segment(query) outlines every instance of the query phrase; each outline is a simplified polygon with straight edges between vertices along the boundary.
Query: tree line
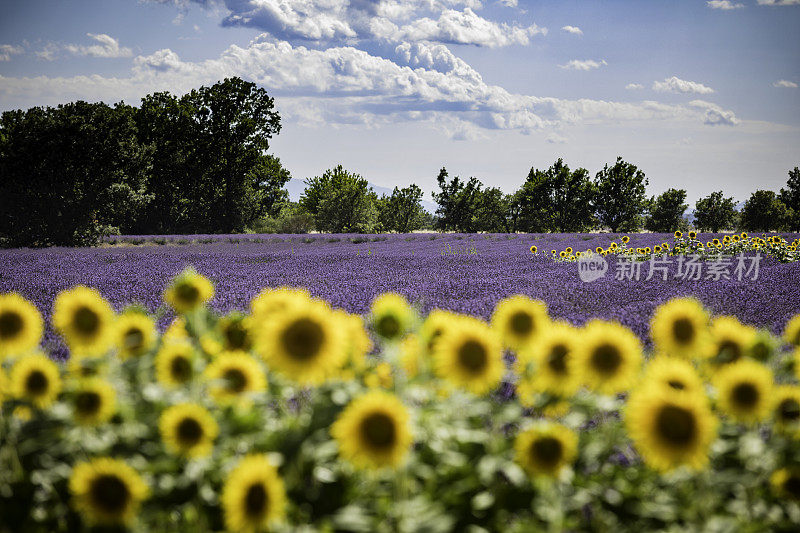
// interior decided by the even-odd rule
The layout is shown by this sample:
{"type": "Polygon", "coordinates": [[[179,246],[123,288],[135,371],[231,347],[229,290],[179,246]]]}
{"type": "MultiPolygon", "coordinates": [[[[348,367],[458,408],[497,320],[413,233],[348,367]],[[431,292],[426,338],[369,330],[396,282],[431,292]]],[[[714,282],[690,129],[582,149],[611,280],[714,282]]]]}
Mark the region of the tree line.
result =
{"type": "MultiPolygon", "coordinates": [[[[0,118],[0,245],[10,246],[91,245],[109,233],[144,234],[238,233],[248,231],[286,233],[323,232],[408,232],[420,229],[465,232],[581,232],[593,230],[669,232],[688,228],[686,190],[671,188],[656,197],[645,194],[648,181],[643,170],[619,157],[592,176],[585,168],[572,169],[560,158],[547,169],[531,168],[520,188],[509,194],[474,177],[463,179],[442,168],[437,175],[436,213],[429,213],[422,208],[423,189],[414,184],[378,197],[363,177],[338,165],[306,181],[300,201],[290,202],[285,186],[292,177],[276,156],[267,153],[270,139],[281,131],[280,117],[267,91],[239,78],[228,78],[209,87],[201,87],[179,97],[162,91],[143,97],[140,106],[81,102],[4,112],[0,118]]],[[[692,228],[714,232],[727,229],[800,231],[800,170],[795,166],[781,192],[756,190],[739,210],[735,201],[718,191],[695,202],[692,228]]]]}

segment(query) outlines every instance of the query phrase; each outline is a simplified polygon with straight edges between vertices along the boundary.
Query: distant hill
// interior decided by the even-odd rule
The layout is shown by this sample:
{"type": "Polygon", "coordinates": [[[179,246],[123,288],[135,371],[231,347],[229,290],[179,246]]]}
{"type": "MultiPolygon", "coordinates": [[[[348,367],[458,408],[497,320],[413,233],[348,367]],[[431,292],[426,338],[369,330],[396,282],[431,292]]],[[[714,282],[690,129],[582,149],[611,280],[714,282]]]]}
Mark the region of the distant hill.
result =
{"type": "MultiPolygon", "coordinates": [[[[292,178],[285,186],[289,194],[290,200],[295,201],[299,200],[305,188],[304,180],[300,179],[292,178]]],[[[393,189],[369,183],[369,185],[378,196],[387,195],[391,195],[393,189]]],[[[431,213],[435,213],[438,204],[424,199],[420,202],[425,210],[431,213]]]]}

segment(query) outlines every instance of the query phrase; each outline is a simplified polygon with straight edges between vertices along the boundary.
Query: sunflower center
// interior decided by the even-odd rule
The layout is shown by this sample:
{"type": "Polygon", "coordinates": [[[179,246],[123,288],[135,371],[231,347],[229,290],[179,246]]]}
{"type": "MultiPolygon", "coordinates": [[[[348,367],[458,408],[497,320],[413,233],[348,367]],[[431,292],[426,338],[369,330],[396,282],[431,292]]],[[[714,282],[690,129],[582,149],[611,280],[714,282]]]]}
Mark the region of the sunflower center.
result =
{"type": "Polygon", "coordinates": [[[740,359],[742,355],[741,346],[737,343],[730,340],[725,340],[720,343],[717,356],[720,363],[731,363],[740,359]]]}
{"type": "Polygon", "coordinates": [[[28,394],[34,396],[39,396],[44,394],[48,390],[49,384],[49,379],[41,370],[34,370],[28,374],[25,383],[25,389],[28,394]]]}
{"type": "Polygon", "coordinates": [[[530,454],[533,461],[539,463],[547,465],[553,465],[557,463],[561,460],[563,453],[563,445],[559,439],[550,436],[546,436],[537,439],[533,442],[530,448],[530,454]]]}
{"type": "Polygon", "coordinates": [[[795,398],[787,398],[780,402],[778,407],[779,419],[786,421],[797,421],[800,417],[800,404],[795,398]]]}
{"type": "Polygon", "coordinates": [[[732,391],[732,400],[737,406],[746,409],[753,409],[759,401],[760,397],[758,389],[751,383],[740,383],[735,386],[732,391]]]}
{"type": "Polygon", "coordinates": [[[791,474],[786,480],[783,485],[783,489],[795,499],[800,499],[800,477],[795,474],[791,474]]]}
{"type": "Polygon", "coordinates": [[[266,512],[268,504],[268,495],[263,483],[253,483],[247,490],[244,500],[245,513],[251,517],[256,517],[263,516],[266,512]]]}
{"type": "Polygon", "coordinates": [[[195,285],[185,282],[183,283],[179,283],[175,288],[175,297],[186,305],[194,305],[199,301],[200,295],[199,289],[195,285]]]}
{"type": "Polygon", "coordinates": [[[304,362],[316,357],[324,341],[324,332],[321,326],[316,322],[305,317],[294,322],[283,332],[282,339],[282,343],[289,356],[293,359],[304,362]]]}
{"type": "Polygon", "coordinates": [[[194,446],[201,440],[204,434],[203,429],[199,422],[195,418],[187,417],[180,421],[177,427],[177,438],[184,446],[194,446]]]}
{"type": "Polygon", "coordinates": [[[468,371],[475,374],[479,373],[486,367],[488,359],[486,351],[482,344],[474,340],[469,340],[462,344],[458,351],[458,361],[460,365],[468,371]]]}
{"type": "Polygon", "coordinates": [[[89,496],[93,506],[108,514],[121,514],[125,509],[128,503],[130,497],[130,493],[126,484],[116,476],[108,474],[103,474],[94,479],[91,483],[89,492],[89,496]]]}
{"type": "Polygon", "coordinates": [[[371,447],[380,449],[389,447],[394,443],[396,436],[396,430],[394,421],[391,417],[384,413],[372,413],[364,418],[360,425],[361,434],[365,442],[371,447]]]}
{"type": "Polygon", "coordinates": [[[622,363],[622,357],[619,350],[616,346],[609,344],[602,344],[596,348],[593,352],[591,360],[591,364],[595,370],[604,375],[614,375],[622,363]]]}
{"type": "Polygon", "coordinates": [[[656,429],[660,437],[672,446],[684,446],[690,443],[694,438],[696,431],[696,421],[692,412],[684,408],[672,405],[668,405],[663,407],[657,415],[656,420],[656,429]]]}
{"type": "Polygon", "coordinates": [[[675,379],[671,379],[667,381],[668,386],[669,386],[674,389],[679,390],[684,390],[686,387],[684,383],[678,380],[675,379]]]}
{"type": "Polygon", "coordinates": [[[83,415],[92,415],[97,413],[102,403],[100,395],[94,391],[83,391],[78,393],[75,399],[76,410],[83,415]]]}
{"type": "Polygon", "coordinates": [[[392,339],[399,335],[401,328],[399,320],[393,315],[384,315],[376,323],[375,327],[378,334],[385,338],[392,339]]]}
{"type": "Polygon", "coordinates": [[[228,347],[233,350],[247,350],[249,346],[247,331],[245,329],[239,322],[229,325],[224,331],[226,342],[228,347]]]}
{"type": "Polygon", "coordinates": [[[22,318],[18,313],[11,311],[5,311],[0,314],[0,338],[5,340],[12,339],[18,335],[23,330],[23,322],[22,318]]]}
{"type": "Polygon", "coordinates": [[[245,374],[239,368],[230,368],[224,371],[223,377],[226,382],[226,387],[228,391],[235,393],[240,393],[245,389],[248,380],[245,374]]]}
{"type": "Polygon", "coordinates": [[[93,310],[87,307],[80,307],[75,313],[73,320],[73,327],[81,334],[87,336],[95,334],[99,328],[100,322],[98,314],[93,310]]]}
{"type": "Polygon", "coordinates": [[[126,331],[124,338],[124,344],[125,348],[131,351],[137,351],[141,349],[144,344],[144,340],[145,336],[143,331],[137,327],[133,327],[126,331]]]}
{"type": "Polygon", "coordinates": [[[673,333],[675,340],[682,344],[690,344],[695,335],[695,328],[691,321],[687,318],[679,318],[673,322],[673,333]]]}
{"type": "Polygon", "coordinates": [[[567,373],[566,357],[568,353],[568,349],[563,345],[560,344],[553,347],[549,353],[547,363],[552,372],[563,375],[567,373]]]}
{"type": "Polygon", "coordinates": [[[528,313],[520,311],[513,314],[510,319],[510,327],[514,333],[520,336],[527,336],[532,332],[534,325],[532,316],[528,313]]]}
{"type": "Polygon", "coordinates": [[[179,356],[172,359],[170,367],[170,372],[173,379],[179,382],[185,382],[190,378],[192,371],[191,364],[185,357],[179,356]]]}

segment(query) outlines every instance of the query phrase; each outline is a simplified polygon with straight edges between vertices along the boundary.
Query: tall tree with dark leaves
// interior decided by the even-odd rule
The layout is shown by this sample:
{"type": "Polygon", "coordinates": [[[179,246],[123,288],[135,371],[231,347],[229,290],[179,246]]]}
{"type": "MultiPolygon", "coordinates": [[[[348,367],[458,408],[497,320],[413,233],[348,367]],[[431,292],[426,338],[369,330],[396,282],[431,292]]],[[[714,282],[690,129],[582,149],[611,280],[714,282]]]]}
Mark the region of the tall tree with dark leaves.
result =
{"type": "Polygon", "coordinates": [[[716,191],[705,197],[698,200],[695,205],[694,216],[694,223],[697,228],[705,231],[718,232],[723,229],[730,229],[734,227],[737,218],[736,203],[733,197],[725,198],[722,191],[716,191]]]}
{"type": "Polygon", "coordinates": [[[560,157],[554,164],[544,171],[532,168],[518,193],[520,205],[522,225],[526,231],[539,232],[547,231],[564,232],[581,232],[594,226],[592,204],[594,189],[587,170],[580,167],[572,172],[560,157]]]}
{"type": "Polygon", "coordinates": [[[378,214],[377,207],[378,197],[369,186],[368,181],[359,175],[345,170],[341,164],[332,169],[328,169],[323,175],[305,180],[306,188],[300,200],[300,206],[313,216],[318,230],[336,233],[349,232],[359,232],[368,233],[377,230],[378,214]]]}
{"type": "Polygon", "coordinates": [[[641,227],[643,215],[647,206],[647,199],[645,195],[645,189],[648,183],[644,172],[635,165],[626,162],[619,156],[614,165],[610,167],[606,164],[603,169],[596,174],[594,183],[595,189],[594,208],[599,221],[613,232],[620,230],[625,231],[634,231],[641,227]]]}
{"type": "Polygon", "coordinates": [[[379,203],[379,216],[383,231],[395,231],[399,233],[407,233],[418,229],[422,226],[424,218],[424,211],[421,204],[423,192],[417,185],[413,184],[404,188],[395,187],[390,196],[383,195],[379,203]]]}
{"type": "Polygon", "coordinates": [[[472,232],[476,231],[474,214],[478,208],[481,195],[482,184],[477,178],[471,177],[465,182],[457,176],[448,182],[448,174],[444,166],[437,177],[440,193],[433,192],[433,198],[438,203],[437,211],[439,228],[447,231],[472,232]]]}
{"type": "Polygon", "coordinates": [[[645,224],[646,229],[655,232],[666,233],[684,229],[687,225],[683,215],[688,206],[685,202],[686,198],[686,190],[670,188],[657,197],[653,197],[649,202],[648,213],[645,224]]]}
{"type": "Polygon", "coordinates": [[[787,224],[789,212],[785,204],[779,200],[775,192],[767,190],[758,190],[752,193],[742,208],[741,217],[741,224],[744,229],[748,231],[755,231],[768,232],[774,230],[783,230],[787,224]]]}
{"type": "Polygon", "coordinates": [[[789,178],[786,187],[781,189],[779,196],[780,201],[786,206],[789,211],[787,214],[789,220],[788,225],[790,230],[796,232],[800,232],[800,168],[796,167],[788,172],[789,178]]]}

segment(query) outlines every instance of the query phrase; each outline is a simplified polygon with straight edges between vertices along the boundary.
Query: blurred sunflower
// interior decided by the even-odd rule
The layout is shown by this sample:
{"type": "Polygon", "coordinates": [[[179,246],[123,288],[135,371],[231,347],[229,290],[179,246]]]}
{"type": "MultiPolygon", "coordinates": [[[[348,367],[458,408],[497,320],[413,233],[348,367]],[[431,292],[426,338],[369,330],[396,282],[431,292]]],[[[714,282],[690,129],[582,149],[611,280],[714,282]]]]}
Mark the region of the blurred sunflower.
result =
{"type": "Polygon", "coordinates": [[[708,315],[700,302],[693,298],[675,298],[657,307],[652,317],[650,327],[650,334],[657,350],[661,353],[683,357],[689,357],[701,353],[709,339],[708,332],[708,315]]]}
{"type": "Polygon", "coordinates": [[[564,468],[573,462],[577,454],[578,437],[575,433],[563,425],[551,422],[541,423],[541,422],[522,432],[517,436],[514,444],[516,461],[532,476],[537,476],[541,475],[556,478],[564,468]]]}
{"type": "Polygon", "coordinates": [[[193,403],[185,403],[171,406],[162,413],[159,420],[159,429],[166,448],[170,453],[192,457],[201,457],[210,455],[213,449],[213,444],[219,432],[218,425],[209,411],[200,405],[193,403]]]}
{"type": "Polygon", "coordinates": [[[233,312],[221,318],[217,323],[216,329],[220,339],[222,340],[221,347],[221,351],[239,351],[248,352],[251,350],[253,343],[252,335],[250,329],[251,322],[250,318],[239,312],[233,312]]]}
{"type": "Polygon", "coordinates": [[[226,529],[233,532],[252,532],[265,531],[273,524],[281,520],[285,516],[286,498],[284,484],[277,471],[266,456],[258,455],[251,455],[242,459],[228,475],[224,485],[220,499],[223,510],[226,529]]]}
{"type": "Polygon", "coordinates": [[[0,294],[0,362],[5,356],[24,354],[36,348],[41,339],[43,328],[43,320],[37,308],[17,293],[0,294]]]}
{"type": "Polygon", "coordinates": [[[409,378],[416,377],[421,371],[426,370],[425,365],[426,361],[423,355],[423,350],[420,340],[417,335],[411,334],[404,339],[400,345],[400,350],[399,363],[405,374],[409,378]]]}
{"type": "Polygon", "coordinates": [[[74,358],[70,358],[67,362],[67,375],[70,380],[75,381],[80,381],[81,379],[95,377],[102,375],[107,371],[108,365],[106,360],[102,359],[74,358]]]}
{"type": "Polygon", "coordinates": [[[796,466],[791,466],[787,468],[782,468],[774,472],[770,478],[770,482],[774,490],[779,496],[797,501],[800,501],[800,467],[796,466]]]}
{"type": "Polygon", "coordinates": [[[787,434],[800,435],[800,386],[794,385],[782,385],[776,387],[772,398],[773,405],[772,411],[776,429],[787,434]]]}
{"type": "Polygon", "coordinates": [[[784,340],[789,344],[796,346],[800,346],[800,312],[791,318],[787,323],[784,329],[783,336],[784,340]]]}
{"type": "Polygon", "coordinates": [[[748,349],[747,354],[750,357],[761,362],[765,362],[769,360],[779,347],[777,343],[777,339],[774,337],[767,331],[761,330],[755,335],[748,349]]]}
{"type": "Polygon", "coordinates": [[[165,289],[163,297],[165,302],[169,304],[177,313],[185,314],[202,306],[214,296],[214,288],[211,282],[205,277],[197,272],[192,268],[187,268],[173,279],[169,286],[165,289]]]}
{"type": "Polygon", "coordinates": [[[194,376],[194,370],[195,350],[191,343],[187,341],[181,342],[173,342],[163,344],[157,353],[154,360],[157,381],[167,387],[172,387],[181,386],[190,381],[194,376]]]}
{"type": "Polygon", "coordinates": [[[184,341],[188,339],[189,335],[186,329],[186,323],[183,317],[179,316],[174,319],[173,320],[162,335],[162,341],[166,342],[179,341],[184,341]]]}
{"type": "Polygon", "coordinates": [[[226,352],[221,354],[206,367],[204,374],[205,379],[210,382],[209,389],[211,396],[222,403],[236,402],[248,404],[247,394],[265,391],[267,385],[265,375],[258,361],[251,356],[238,352],[226,352]]]}
{"type": "Polygon", "coordinates": [[[659,355],[649,360],[646,366],[643,381],[647,386],[654,385],[669,391],[693,394],[704,394],[704,387],[702,379],[691,362],[685,359],[663,355],[659,355]]]}
{"type": "Polygon", "coordinates": [[[76,510],[88,524],[103,526],[128,525],[133,521],[141,503],[148,495],[147,485],[133,468],[121,461],[106,457],[101,457],[77,464],[73,469],[69,482],[69,488],[76,510]]]}
{"type": "Polygon", "coordinates": [[[574,394],[581,385],[580,375],[574,361],[574,353],[580,331],[568,324],[559,322],[547,329],[530,349],[530,355],[520,356],[518,360],[523,362],[529,357],[535,362],[536,368],[533,374],[533,389],[539,392],[545,392],[555,396],[568,398],[574,394]]]}
{"type": "Polygon", "coordinates": [[[448,328],[437,341],[433,358],[434,367],[437,374],[454,385],[468,390],[477,395],[488,393],[498,385],[505,371],[505,367],[502,357],[502,346],[496,333],[486,323],[474,318],[462,318],[448,328]]]}
{"type": "Polygon", "coordinates": [[[491,326],[500,336],[505,347],[515,350],[520,350],[534,343],[540,334],[550,326],[550,320],[545,302],[532,299],[523,295],[516,295],[501,300],[496,306],[491,318],[491,326]]]}
{"type": "Polygon", "coordinates": [[[138,357],[149,351],[155,343],[157,335],[155,325],[152,319],[147,315],[137,311],[128,311],[119,316],[115,325],[116,343],[119,349],[119,354],[122,359],[126,359],[132,357],[138,357]]]}
{"type": "Polygon", "coordinates": [[[411,330],[416,317],[413,309],[402,295],[394,293],[384,293],[373,300],[370,311],[372,327],[376,334],[385,341],[398,341],[411,330]]]}
{"type": "Polygon", "coordinates": [[[71,289],[60,292],[55,300],[52,320],[55,328],[65,339],[73,355],[77,357],[86,356],[97,356],[101,355],[110,349],[114,341],[114,313],[108,302],[94,289],[79,285],[71,289]]]}
{"type": "Polygon", "coordinates": [[[706,355],[710,363],[715,366],[724,365],[736,362],[744,358],[747,354],[756,336],[755,330],[740,323],[736,317],[728,316],[719,316],[713,320],[710,328],[711,340],[706,351],[706,355]]]}
{"type": "Polygon", "coordinates": [[[617,323],[596,320],[590,322],[583,328],[574,352],[577,366],[583,377],[582,381],[593,390],[607,394],[623,392],[630,387],[638,374],[642,359],[642,347],[638,337],[627,328],[617,323]]]}
{"type": "Polygon", "coordinates": [[[763,420],[769,415],[772,404],[773,376],[771,370],[766,366],[751,360],[742,360],[720,368],[714,377],[714,384],[717,390],[717,398],[720,408],[740,422],[757,422],[763,420]]]}
{"type": "Polygon", "coordinates": [[[250,305],[251,313],[258,323],[270,317],[274,314],[283,312],[293,307],[307,303],[312,298],[305,288],[296,288],[283,287],[279,288],[265,288],[252,300],[250,305]]]}
{"type": "Polygon", "coordinates": [[[337,418],[331,428],[331,434],[338,443],[341,457],[353,464],[356,468],[369,469],[388,467],[396,467],[402,463],[410,448],[413,440],[410,427],[409,412],[396,396],[382,391],[373,391],[362,395],[350,402],[337,418]]]}
{"type": "Polygon", "coordinates": [[[392,366],[385,362],[381,362],[364,376],[364,382],[367,387],[371,389],[381,388],[386,389],[390,389],[393,385],[392,366]]]}
{"type": "Polygon", "coordinates": [[[627,430],[637,450],[648,465],[657,470],[667,471],[683,465],[696,469],[704,468],[708,461],[709,448],[716,436],[717,422],[711,411],[708,401],[704,394],[692,393],[678,394],[665,388],[658,387],[652,388],[644,385],[631,394],[624,413],[627,430]]]}
{"type": "Polygon", "coordinates": [[[116,393],[109,381],[96,377],[80,380],[72,395],[73,416],[79,425],[94,426],[107,422],[114,414],[116,410],[116,393]]]}
{"type": "Polygon", "coordinates": [[[40,352],[22,357],[16,360],[10,371],[9,377],[11,394],[15,398],[28,401],[40,408],[46,408],[54,402],[61,390],[62,385],[59,368],[56,363],[40,352]]]}
{"type": "Polygon", "coordinates": [[[344,364],[346,356],[346,336],[329,307],[321,302],[309,301],[304,305],[291,308],[281,315],[274,316],[270,324],[257,334],[256,349],[266,362],[269,368],[300,384],[307,385],[319,384],[334,376],[344,364]]]}
{"type": "Polygon", "coordinates": [[[364,321],[361,315],[353,314],[338,309],[333,311],[334,315],[340,322],[340,326],[344,332],[345,358],[345,367],[352,371],[357,372],[362,370],[366,365],[366,354],[372,350],[372,342],[366,330],[364,321]]]}
{"type": "Polygon", "coordinates": [[[429,355],[433,353],[437,340],[447,328],[457,320],[458,315],[446,310],[434,309],[427,316],[420,327],[419,334],[420,339],[429,355]]]}

